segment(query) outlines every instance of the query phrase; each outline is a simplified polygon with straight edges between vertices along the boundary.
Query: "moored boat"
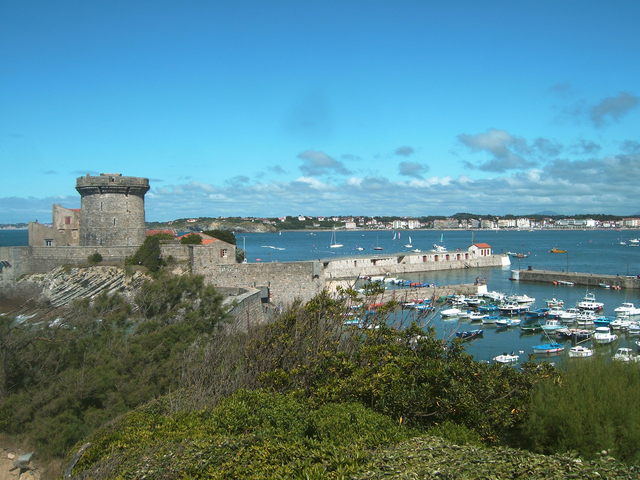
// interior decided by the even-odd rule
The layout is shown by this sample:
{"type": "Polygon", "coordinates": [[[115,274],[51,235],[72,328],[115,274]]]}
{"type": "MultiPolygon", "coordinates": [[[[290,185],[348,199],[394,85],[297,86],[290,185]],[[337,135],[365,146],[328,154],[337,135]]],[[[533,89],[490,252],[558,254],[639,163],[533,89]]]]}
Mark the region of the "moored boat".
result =
{"type": "Polygon", "coordinates": [[[517,318],[500,318],[496,320],[495,319],[495,324],[500,327],[507,327],[518,326],[521,324],[521,320],[517,318]]]}
{"type": "Polygon", "coordinates": [[[581,301],[577,303],[576,307],[581,310],[588,310],[595,311],[602,310],[605,305],[601,302],[597,302],[594,293],[586,293],[584,297],[581,301]]]}
{"type": "Polygon", "coordinates": [[[492,358],[496,362],[506,364],[512,363],[516,363],[519,359],[519,355],[503,353],[504,354],[502,354],[492,358]]]}
{"type": "Polygon", "coordinates": [[[640,308],[634,307],[636,306],[632,303],[628,302],[623,302],[620,306],[615,308],[614,311],[617,314],[625,314],[629,316],[635,316],[640,315],[640,308]]]}
{"type": "Polygon", "coordinates": [[[569,349],[568,356],[572,358],[582,358],[589,357],[593,355],[593,350],[589,348],[579,345],[572,347],[569,349]]]}
{"type": "Polygon", "coordinates": [[[631,348],[623,347],[619,347],[613,357],[612,356],[613,360],[625,362],[636,362],[640,361],[640,357],[633,352],[631,348]]]}
{"type": "Polygon", "coordinates": [[[456,332],[456,337],[462,340],[469,340],[483,335],[483,330],[481,329],[475,329],[475,330],[456,332]]]}
{"type": "Polygon", "coordinates": [[[595,342],[603,344],[610,343],[616,340],[618,337],[617,335],[612,333],[609,327],[604,326],[600,327],[596,327],[595,332],[592,337],[595,342]]]}
{"type": "Polygon", "coordinates": [[[543,354],[558,353],[564,350],[564,345],[557,343],[547,343],[545,344],[535,345],[532,347],[533,353],[538,354],[543,354]]]}

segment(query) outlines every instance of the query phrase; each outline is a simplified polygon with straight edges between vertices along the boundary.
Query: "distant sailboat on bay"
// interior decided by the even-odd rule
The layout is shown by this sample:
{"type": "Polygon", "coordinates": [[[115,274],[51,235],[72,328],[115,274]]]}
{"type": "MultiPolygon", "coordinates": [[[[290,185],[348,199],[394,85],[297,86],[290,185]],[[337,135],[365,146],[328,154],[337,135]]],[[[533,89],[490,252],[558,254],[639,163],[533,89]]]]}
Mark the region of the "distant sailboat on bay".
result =
{"type": "Polygon", "coordinates": [[[412,242],[411,236],[409,234],[409,239],[407,244],[403,245],[407,248],[411,248],[413,247],[412,242]]]}
{"type": "Polygon", "coordinates": [[[333,230],[330,244],[330,248],[339,248],[343,247],[343,244],[337,243],[335,230],[333,230]]]}

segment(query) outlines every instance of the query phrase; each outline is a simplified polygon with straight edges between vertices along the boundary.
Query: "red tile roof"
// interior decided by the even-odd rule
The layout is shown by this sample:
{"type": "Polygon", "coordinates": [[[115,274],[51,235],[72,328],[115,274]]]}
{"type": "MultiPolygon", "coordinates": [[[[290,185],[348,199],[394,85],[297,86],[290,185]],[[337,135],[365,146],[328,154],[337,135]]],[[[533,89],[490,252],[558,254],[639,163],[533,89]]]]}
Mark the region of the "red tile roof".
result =
{"type": "Polygon", "coordinates": [[[473,245],[479,248],[491,248],[491,246],[489,244],[485,243],[477,243],[473,245]]]}

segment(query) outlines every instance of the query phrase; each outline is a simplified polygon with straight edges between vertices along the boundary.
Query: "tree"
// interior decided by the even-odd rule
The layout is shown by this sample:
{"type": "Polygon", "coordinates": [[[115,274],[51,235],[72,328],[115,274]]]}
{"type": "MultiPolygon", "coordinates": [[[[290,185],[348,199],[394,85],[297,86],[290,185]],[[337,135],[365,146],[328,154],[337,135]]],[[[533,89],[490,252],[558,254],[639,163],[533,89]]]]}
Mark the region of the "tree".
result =
{"type": "Polygon", "coordinates": [[[195,234],[190,234],[185,236],[181,238],[180,242],[181,244],[192,245],[197,245],[202,244],[202,238],[200,235],[193,233],[195,234]]]}

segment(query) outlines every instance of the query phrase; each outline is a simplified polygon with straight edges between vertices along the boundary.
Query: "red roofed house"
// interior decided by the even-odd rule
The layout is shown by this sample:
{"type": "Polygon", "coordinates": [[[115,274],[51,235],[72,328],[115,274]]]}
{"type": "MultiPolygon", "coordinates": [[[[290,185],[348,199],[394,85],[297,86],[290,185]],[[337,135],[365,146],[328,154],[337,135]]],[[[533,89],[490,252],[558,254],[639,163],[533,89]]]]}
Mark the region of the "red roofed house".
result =
{"type": "Polygon", "coordinates": [[[492,250],[490,245],[486,243],[477,243],[470,246],[467,250],[474,256],[492,256],[492,250]]]}

